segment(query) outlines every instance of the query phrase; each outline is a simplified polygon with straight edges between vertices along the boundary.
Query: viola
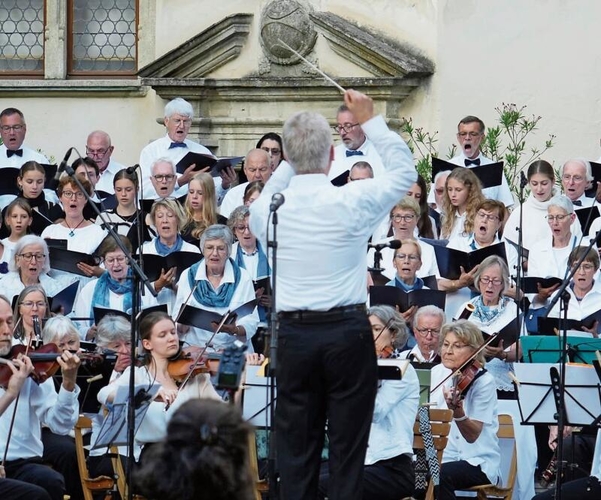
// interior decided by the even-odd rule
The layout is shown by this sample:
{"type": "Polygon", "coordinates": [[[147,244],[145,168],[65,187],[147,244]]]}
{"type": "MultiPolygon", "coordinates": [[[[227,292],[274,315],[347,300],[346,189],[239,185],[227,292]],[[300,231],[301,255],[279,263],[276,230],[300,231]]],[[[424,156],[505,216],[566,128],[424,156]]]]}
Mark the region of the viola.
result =
{"type": "MultiPolygon", "coordinates": [[[[32,362],[34,370],[29,376],[38,384],[42,383],[57,373],[60,368],[57,358],[61,355],[62,351],[58,348],[56,344],[50,343],[41,346],[34,351],[30,350],[24,345],[17,345],[13,346],[8,354],[3,358],[8,359],[16,359],[20,353],[28,356],[32,362]]],[[[6,388],[13,373],[9,366],[0,363],[0,387],[6,388]]],[[[84,362],[94,364],[102,361],[103,355],[92,353],[74,353],[84,362]]]]}
{"type": "Polygon", "coordinates": [[[168,373],[177,383],[183,383],[190,378],[200,374],[206,373],[215,374],[218,370],[220,355],[215,353],[205,353],[206,349],[198,346],[191,346],[180,350],[177,356],[169,360],[168,367],[168,373]]]}

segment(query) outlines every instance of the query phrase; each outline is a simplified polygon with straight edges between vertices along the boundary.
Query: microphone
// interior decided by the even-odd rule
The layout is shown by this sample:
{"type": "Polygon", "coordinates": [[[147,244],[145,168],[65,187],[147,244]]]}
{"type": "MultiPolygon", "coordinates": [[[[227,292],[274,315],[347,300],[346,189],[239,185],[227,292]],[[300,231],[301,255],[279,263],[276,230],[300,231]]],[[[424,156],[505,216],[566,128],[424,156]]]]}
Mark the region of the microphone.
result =
{"type": "Polygon", "coordinates": [[[67,164],[73,150],[73,147],[68,149],[68,150],[60,164],[54,177],[49,184],[49,189],[55,190],[58,186],[61,175],[67,168],[67,164]]]}
{"type": "Polygon", "coordinates": [[[132,166],[126,168],[126,171],[128,175],[132,175],[136,170],[140,168],[140,165],[138,164],[136,164],[132,166]]]}
{"type": "Polygon", "coordinates": [[[387,242],[375,244],[371,243],[368,243],[368,248],[372,248],[378,251],[382,250],[384,248],[388,248],[397,249],[401,247],[401,242],[402,241],[393,239],[387,242]]]}
{"type": "Polygon", "coordinates": [[[271,203],[269,208],[271,213],[272,212],[276,212],[279,208],[285,201],[285,200],[284,196],[280,193],[274,193],[272,197],[271,203]]]}

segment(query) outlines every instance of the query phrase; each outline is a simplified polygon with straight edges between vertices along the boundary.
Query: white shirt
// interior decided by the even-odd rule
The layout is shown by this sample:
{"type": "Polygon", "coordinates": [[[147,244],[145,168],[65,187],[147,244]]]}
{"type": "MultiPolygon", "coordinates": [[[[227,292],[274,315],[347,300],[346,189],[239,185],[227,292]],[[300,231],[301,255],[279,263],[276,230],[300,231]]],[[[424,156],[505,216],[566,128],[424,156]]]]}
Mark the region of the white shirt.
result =
{"type": "MultiPolygon", "coordinates": [[[[440,275],[433,246],[419,239],[416,239],[421,249],[421,254],[422,266],[416,271],[416,276],[422,278],[429,276],[434,276],[438,279],[440,275]]],[[[388,247],[381,249],[382,259],[380,266],[383,270],[382,275],[390,279],[394,279],[396,275],[396,270],[393,265],[395,250],[388,247]]],[[[373,266],[375,250],[370,248],[367,257],[368,267],[373,266]]],[[[387,238],[389,240],[394,238],[387,238]]]]}
{"type": "Polygon", "coordinates": [[[566,276],[568,258],[570,253],[577,244],[579,239],[572,235],[567,246],[560,249],[553,248],[552,243],[552,235],[550,234],[546,238],[535,243],[530,250],[528,260],[528,276],[545,278],[553,276],[562,279],[566,276]]]}
{"type": "Polygon", "coordinates": [[[282,192],[286,201],[279,209],[278,242],[277,311],[311,310],[322,311],[341,306],[364,303],[367,299],[366,247],[368,239],[382,219],[417,179],[411,152],[399,135],[389,131],[382,117],[378,116],[363,124],[363,129],[380,153],[388,171],[376,178],[349,183],[340,188],[333,186],[324,174],[295,175],[291,166],[281,164],[267,182],[261,196],[250,206],[250,229],[266,249],[266,228],[272,194],[282,192]]]}
{"type": "MultiPolygon", "coordinates": [[[[0,435],[4,437],[0,441],[0,454],[4,454],[8,434],[15,404],[17,404],[16,415],[7,457],[8,461],[25,458],[41,457],[43,453],[43,445],[41,439],[41,428],[42,424],[50,428],[53,433],[66,436],[73,428],[78,418],[79,410],[78,395],[80,391],[76,385],[73,392],[66,391],[62,386],[57,394],[54,384],[54,380],[50,378],[43,383],[38,385],[29,377],[21,388],[19,400],[12,402],[0,417],[0,435]]],[[[5,390],[0,388],[0,397],[4,394],[5,390]]]]}
{"type": "MultiPolygon", "coordinates": [[[[177,294],[172,316],[176,319],[184,302],[185,304],[223,315],[228,311],[232,311],[255,298],[255,293],[253,283],[246,269],[240,268],[240,279],[231,299],[229,306],[223,307],[213,307],[202,305],[193,297],[188,279],[188,269],[184,270],[179,279],[177,294]]],[[[245,328],[249,348],[252,352],[252,345],[250,340],[255,333],[259,322],[259,318],[256,308],[252,314],[236,319],[236,324],[245,328]]],[[[192,345],[204,346],[213,335],[213,332],[190,326],[190,331],[181,337],[192,345]]],[[[211,343],[215,350],[222,349],[236,340],[235,336],[223,332],[216,334],[211,343]]],[[[227,260],[221,285],[234,282],[234,272],[232,264],[227,260]]],[[[206,266],[202,260],[195,276],[195,281],[203,280],[208,281],[206,273],[206,266]]]]}
{"type": "Polygon", "coordinates": [[[3,143],[0,147],[0,168],[7,167],[11,167],[19,169],[25,163],[29,161],[35,161],[41,164],[49,164],[49,160],[43,155],[34,150],[23,145],[21,147],[23,154],[22,156],[12,155],[9,159],[7,156],[7,148],[3,143]]]}
{"type": "Polygon", "coordinates": [[[374,143],[367,137],[363,144],[357,150],[362,152],[364,155],[354,155],[347,158],[346,153],[347,149],[344,143],[337,145],[334,151],[335,155],[327,179],[332,180],[347,170],[350,170],[355,163],[359,161],[364,161],[370,164],[375,178],[385,173],[385,169],[382,159],[374,143]]]}
{"type": "Polygon", "coordinates": [[[93,224],[83,227],[71,229],[60,224],[52,224],[43,231],[41,237],[44,239],[50,239],[67,240],[67,250],[91,254],[96,250],[106,235],[106,231],[97,225],[93,224]],[[73,232],[73,236],[69,235],[73,232]]]}
{"type": "MultiPolygon", "coordinates": [[[[492,484],[496,484],[500,474],[500,449],[497,435],[498,425],[498,418],[496,388],[494,379],[489,373],[485,373],[476,379],[466,394],[463,403],[464,412],[469,418],[483,423],[482,431],[474,443],[470,443],[461,435],[457,422],[452,422],[448,443],[443,453],[442,463],[464,460],[474,466],[480,466],[492,484]]],[[[440,364],[431,369],[431,389],[437,386],[451,371],[440,364]]],[[[437,402],[437,408],[448,408],[441,388],[431,394],[431,401],[437,402]]],[[[449,379],[444,385],[450,388],[453,380],[449,379]]]]}
{"type": "Polygon", "coordinates": [[[399,354],[397,359],[408,359],[412,354],[414,360],[420,363],[424,363],[433,362],[434,358],[437,356],[437,352],[434,350],[430,352],[429,359],[426,359],[423,355],[417,343],[412,349],[403,351],[399,354]]]}
{"type": "Polygon", "coordinates": [[[377,393],[370,431],[367,451],[364,465],[371,465],[379,461],[396,457],[402,454],[413,455],[413,427],[418,409],[420,387],[418,378],[414,368],[410,364],[403,375],[402,380],[381,380],[377,393]]]}
{"type": "MultiPolygon", "coordinates": [[[[599,281],[595,281],[593,284],[593,288],[580,300],[577,299],[570,285],[566,289],[570,295],[570,299],[568,303],[567,318],[570,319],[579,321],[584,319],[601,309],[601,291],[599,281]]],[[[560,310],[561,301],[560,299],[549,313],[548,317],[559,318],[560,316],[560,310]]],[[[549,299],[549,301],[553,300],[557,292],[555,292],[549,299]]],[[[601,325],[599,325],[597,329],[598,333],[601,332],[601,325]]],[[[563,317],[563,313],[561,313],[561,317],[563,317]]]]}
{"type": "MultiPolygon", "coordinates": [[[[139,196],[143,199],[156,199],[159,197],[150,179],[152,173],[151,168],[154,161],[160,158],[166,158],[172,160],[175,166],[190,151],[214,156],[208,148],[186,138],[184,142],[187,148],[179,147],[168,149],[173,141],[166,134],[165,136],[150,143],[142,149],[139,163],[141,167],[142,179],[142,189],[139,196]]],[[[223,198],[224,190],[221,185],[221,177],[214,177],[217,201],[223,198]]],[[[188,190],[188,185],[178,187],[176,183],[176,187],[172,196],[179,198],[187,194],[188,190]]]]}
{"type": "Polygon", "coordinates": [[[234,209],[239,206],[244,205],[244,194],[245,190],[249,183],[250,182],[246,182],[233,187],[225,194],[225,195],[219,209],[220,214],[227,218],[230,216],[234,209]]]}
{"type": "Polygon", "coordinates": [[[100,177],[95,187],[95,191],[103,191],[110,194],[114,194],[114,189],[113,182],[115,174],[126,167],[111,158],[107,167],[100,177]]]}
{"type": "MultiPolygon", "coordinates": [[[[16,295],[18,295],[25,287],[18,272],[10,272],[0,278],[0,288],[3,294],[10,300],[16,295]]],[[[51,297],[60,291],[69,284],[69,280],[65,281],[53,278],[45,273],[39,275],[39,283],[43,288],[47,296],[51,297]]]]}

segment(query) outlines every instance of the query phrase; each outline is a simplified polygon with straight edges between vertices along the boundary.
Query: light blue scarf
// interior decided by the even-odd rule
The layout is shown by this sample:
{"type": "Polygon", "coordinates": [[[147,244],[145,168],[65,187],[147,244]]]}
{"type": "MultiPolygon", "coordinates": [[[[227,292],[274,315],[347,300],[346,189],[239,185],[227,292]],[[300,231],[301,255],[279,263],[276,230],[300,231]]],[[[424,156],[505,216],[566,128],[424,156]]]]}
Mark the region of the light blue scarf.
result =
{"type": "Polygon", "coordinates": [[[155,248],[159,256],[166,256],[174,252],[180,251],[183,245],[183,238],[178,234],[176,238],[176,241],[172,247],[170,247],[161,242],[159,237],[155,237],[155,248]]]}
{"type": "Polygon", "coordinates": [[[190,288],[194,290],[193,294],[196,301],[203,306],[212,307],[229,307],[231,300],[240,280],[240,267],[230,258],[228,259],[233,268],[234,274],[234,283],[229,282],[221,284],[216,292],[208,280],[200,280],[196,287],[195,279],[198,267],[205,264],[204,258],[190,267],[188,271],[188,281],[190,288]]]}
{"type": "Polygon", "coordinates": [[[123,302],[123,311],[126,312],[132,308],[133,279],[128,279],[134,276],[130,267],[127,274],[127,279],[122,283],[112,278],[107,270],[98,279],[95,286],[91,304],[90,313],[93,318],[93,307],[110,307],[110,296],[109,291],[119,295],[124,295],[123,302]]]}

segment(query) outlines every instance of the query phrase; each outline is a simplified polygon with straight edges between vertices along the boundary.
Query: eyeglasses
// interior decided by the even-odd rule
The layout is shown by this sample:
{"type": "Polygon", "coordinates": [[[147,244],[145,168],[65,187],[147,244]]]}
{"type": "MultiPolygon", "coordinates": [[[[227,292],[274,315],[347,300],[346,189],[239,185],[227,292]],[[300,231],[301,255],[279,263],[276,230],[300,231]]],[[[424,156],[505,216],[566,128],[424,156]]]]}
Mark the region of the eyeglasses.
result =
{"type": "Polygon", "coordinates": [[[354,128],[360,125],[359,123],[352,124],[348,123],[344,123],[346,124],[339,124],[335,126],[333,126],[333,130],[339,134],[343,131],[346,133],[350,133],[354,128]]]}
{"type": "Polygon", "coordinates": [[[479,279],[480,283],[486,286],[492,283],[494,286],[498,286],[503,284],[503,280],[498,278],[491,278],[487,276],[483,276],[479,279]]]}
{"type": "Polygon", "coordinates": [[[261,149],[264,151],[268,152],[271,155],[278,155],[281,153],[281,149],[277,148],[273,148],[263,147],[261,149]]]}
{"type": "Polygon", "coordinates": [[[551,223],[556,220],[559,222],[561,222],[571,215],[572,214],[566,214],[564,215],[554,215],[556,216],[551,215],[547,215],[546,217],[547,221],[551,223]]]}
{"type": "Polygon", "coordinates": [[[481,132],[459,132],[457,135],[460,137],[465,138],[469,136],[471,138],[476,138],[483,134],[479,133],[481,132]]]}
{"type": "Polygon", "coordinates": [[[93,150],[86,147],[86,153],[88,156],[103,157],[108,153],[109,149],[110,148],[105,149],[93,150]]]}
{"type": "Polygon", "coordinates": [[[3,132],[10,132],[11,130],[16,132],[20,131],[25,128],[25,125],[14,125],[12,126],[6,125],[2,126],[0,128],[3,132]]]}
{"type": "MultiPolygon", "coordinates": [[[[588,263],[584,263],[580,265],[578,269],[581,270],[587,271],[595,270],[595,266],[592,264],[588,263]]],[[[574,267],[573,265],[572,267],[574,267]]]]}
{"type": "Polygon", "coordinates": [[[565,174],[562,176],[562,180],[568,182],[573,181],[574,183],[578,183],[583,181],[584,179],[584,177],[579,175],[573,175],[565,174]]]}
{"type": "Polygon", "coordinates": [[[460,344],[454,343],[456,344],[452,344],[445,342],[443,342],[441,351],[447,351],[445,352],[452,351],[461,350],[467,347],[469,346],[465,344],[460,344]]]}
{"type": "Polygon", "coordinates": [[[168,118],[170,119],[168,120],[177,126],[183,125],[185,126],[190,125],[192,121],[190,118],[186,119],[168,118]]]}
{"type": "Polygon", "coordinates": [[[487,214],[483,212],[477,212],[477,214],[476,215],[481,219],[489,221],[494,221],[499,220],[499,216],[487,214]]]}
{"type": "Polygon", "coordinates": [[[236,227],[235,225],[235,230],[242,232],[244,232],[248,230],[250,233],[250,229],[248,225],[237,225],[236,227]]]}
{"type": "Polygon", "coordinates": [[[107,258],[104,261],[106,265],[122,264],[126,262],[126,257],[124,256],[119,256],[121,257],[107,258]]]}
{"type": "Polygon", "coordinates": [[[423,337],[427,337],[429,335],[435,337],[439,336],[440,332],[440,329],[424,328],[419,328],[415,327],[414,329],[419,335],[423,337]]]}
{"type": "Polygon", "coordinates": [[[38,260],[40,261],[45,259],[46,255],[44,254],[38,254],[27,252],[29,253],[24,253],[17,255],[20,257],[24,259],[29,261],[34,260],[38,260]]]}
{"type": "Polygon", "coordinates": [[[151,176],[158,182],[171,182],[176,176],[173,174],[158,174],[151,176]]]}
{"type": "Polygon", "coordinates": [[[400,260],[404,260],[407,259],[412,262],[416,262],[420,260],[420,259],[419,255],[411,254],[395,254],[395,258],[400,260]]]}
{"type": "Polygon", "coordinates": [[[63,191],[61,196],[71,199],[75,197],[77,199],[83,199],[85,194],[81,191],[63,191]]]}
{"type": "Polygon", "coordinates": [[[35,305],[38,309],[46,307],[46,303],[43,301],[33,302],[35,301],[23,301],[25,302],[21,302],[21,305],[27,308],[33,308],[35,305]]]}
{"type": "Polygon", "coordinates": [[[395,222],[400,222],[404,221],[406,222],[410,222],[414,220],[416,216],[413,214],[409,214],[411,215],[395,215],[391,216],[391,219],[395,222]]]}

